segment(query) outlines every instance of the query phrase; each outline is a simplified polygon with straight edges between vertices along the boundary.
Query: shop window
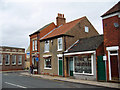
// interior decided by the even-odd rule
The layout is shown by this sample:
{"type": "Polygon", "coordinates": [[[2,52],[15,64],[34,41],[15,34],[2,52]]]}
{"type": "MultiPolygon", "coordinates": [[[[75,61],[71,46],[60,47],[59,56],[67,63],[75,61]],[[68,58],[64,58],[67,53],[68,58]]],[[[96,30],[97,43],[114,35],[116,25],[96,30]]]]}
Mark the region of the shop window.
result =
{"type": "Polygon", "coordinates": [[[92,74],[92,64],[91,55],[87,56],[83,56],[75,57],[75,62],[74,60],[75,64],[75,73],[89,74],[92,74]]]}

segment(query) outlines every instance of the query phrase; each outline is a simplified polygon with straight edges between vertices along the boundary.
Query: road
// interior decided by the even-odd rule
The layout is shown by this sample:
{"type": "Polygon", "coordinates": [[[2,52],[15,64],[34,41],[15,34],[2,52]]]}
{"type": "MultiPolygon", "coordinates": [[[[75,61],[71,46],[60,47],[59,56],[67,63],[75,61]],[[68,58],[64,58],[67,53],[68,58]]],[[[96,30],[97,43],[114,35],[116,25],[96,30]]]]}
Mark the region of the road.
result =
{"type": "Polygon", "coordinates": [[[2,73],[2,88],[101,88],[107,90],[114,90],[114,89],[102,87],[95,86],[84,84],[73,83],[60,81],[53,80],[49,80],[36,77],[25,76],[18,73],[2,73]]]}

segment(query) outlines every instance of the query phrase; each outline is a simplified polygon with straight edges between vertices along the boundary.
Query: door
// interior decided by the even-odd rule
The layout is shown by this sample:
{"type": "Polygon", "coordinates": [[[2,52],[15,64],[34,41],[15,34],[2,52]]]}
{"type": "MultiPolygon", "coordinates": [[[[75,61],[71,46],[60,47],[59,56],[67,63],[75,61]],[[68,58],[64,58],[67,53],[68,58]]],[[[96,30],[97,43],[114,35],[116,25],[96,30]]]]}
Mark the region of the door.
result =
{"type": "Polygon", "coordinates": [[[97,77],[98,81],[105,81],[106,79],[106,74],[105,61],[103,61],[103,56],[97,56],[97,77]]]}
{"type": "Polygon", "coordinates": [[[59,75],[62,76],[63,74],[63,67],[62,69],[63,65],[62,60],[59,60],[59,75]]]}
{"type": "Polygon", "coordinates": [[[69,67],[69,72],[70,76],[73,76],[73,58],[70,58],[69,67]]]}
{"type": "Polygon", "coordinates": [[[118,80],[119,79],[118,68],[118,59],[117,55],[113,55],[115,56],[110,56],[110,60],[111,70],[111,79],[114,80],[118,80]]]}

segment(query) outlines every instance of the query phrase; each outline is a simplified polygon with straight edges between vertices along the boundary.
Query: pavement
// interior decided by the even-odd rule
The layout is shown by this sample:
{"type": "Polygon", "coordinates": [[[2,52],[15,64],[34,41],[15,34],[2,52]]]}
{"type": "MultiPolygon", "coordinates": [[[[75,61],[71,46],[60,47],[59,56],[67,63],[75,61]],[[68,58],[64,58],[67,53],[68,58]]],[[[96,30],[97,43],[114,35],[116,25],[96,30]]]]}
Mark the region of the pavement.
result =
{"type": "Polygon", "coordinates": [[[55,80],[67,82],[78,83],[82,84],[86,84],[98,86],[111,88],[115,88],[119,89],[120,87],[120,83],[106,82],[102,82],[94,81],[84,80],[72,79],[68,77],[63,77],[55,76],[43,75],[35,74],[31,74],[27,72],[21,72],[23,73],[19,73],[22,75],[34,77],[43,78],[44,79],[55,80]]]}

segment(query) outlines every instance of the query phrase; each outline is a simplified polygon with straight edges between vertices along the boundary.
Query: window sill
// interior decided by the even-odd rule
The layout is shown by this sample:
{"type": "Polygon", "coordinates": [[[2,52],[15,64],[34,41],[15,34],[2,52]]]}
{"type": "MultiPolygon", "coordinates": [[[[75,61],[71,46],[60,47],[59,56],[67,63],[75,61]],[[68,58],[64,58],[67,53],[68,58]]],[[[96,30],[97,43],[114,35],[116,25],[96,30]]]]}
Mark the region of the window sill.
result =
{"type": "Polygon", "coordinates": [[[58,49],[57,51],[62,51],[62,49],[58,49]]]}
{"type": "Polygon", "coordinates": [[[12,66],[15,66],[17,64],[12,64],[12,66]]]}
{"type": "Polygon", "coordinates": [[[86,75],[93,76],[95,74],[91,73],[93,74],[85,73],[79,73],[73,72],[73,74],[80,75],[86,75]]]}
{"type": "Polygon", "coordinates": [[[44,53],[49,53],[49,51],[45,51],[44,53]]]}
{"type": "Polygon", "coordinates": [[[9,66],[11,64],[6,64],[4,65],[9,66]]]}
{"type": "Polygon", "coordinates": [[[3,65],[1,64],[0,64],[1,67],[3,65]]]}
{"type": "Polygon", "coordinates": [[[51,70],[53,68],[45,68],[43,69],[47,69],[51,70]]]}
{"type": "Polygon", "coordinates": [[[23,64],[18,64],[19,66],[23,64]]]}

